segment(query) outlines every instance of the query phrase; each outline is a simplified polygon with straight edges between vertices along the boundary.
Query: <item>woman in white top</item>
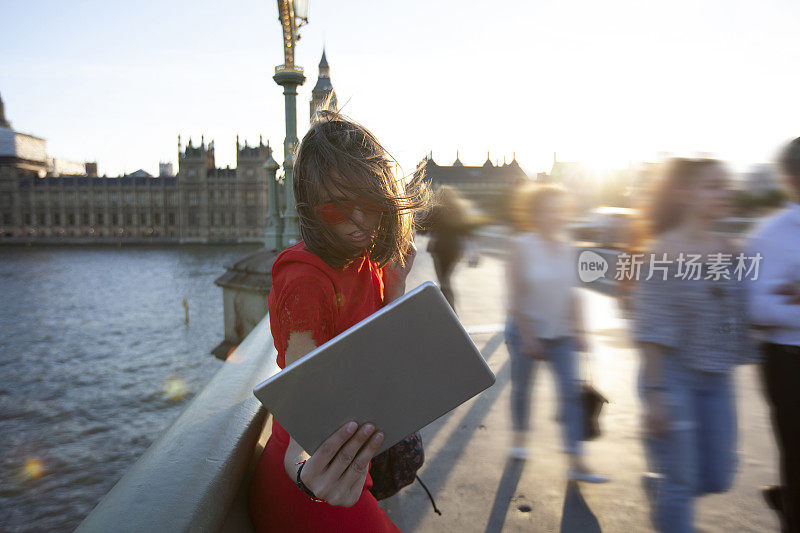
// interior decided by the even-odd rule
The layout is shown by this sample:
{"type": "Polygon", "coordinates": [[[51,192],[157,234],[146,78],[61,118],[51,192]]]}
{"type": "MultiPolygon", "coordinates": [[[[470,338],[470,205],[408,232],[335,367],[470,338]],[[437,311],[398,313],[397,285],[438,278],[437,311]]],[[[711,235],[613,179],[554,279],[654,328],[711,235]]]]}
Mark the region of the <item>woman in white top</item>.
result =
{"type": "Polygon", "coordinates": [[[603,482],[609,479],[592,473],[582,461],[582,445],[583,430],[579,372],[576,352],[586,348],[580,310],[574,289],[576,272],[576,253],[564,234],[566,217],[565,192],[556,186],[540,186],[526,191],[519,197],[525,230],[513,242],[507,265],[508,295],[509,309],[505,335],[511,359],[512,384],[511,407],[514,436],[510,454],[517,459],[525,459],[530,456],[526,444],[530,410],[530,392],[538,361],[550,362],[556,378],[566,451],[569,456],[568,476],[571,480],[603,482]]]}

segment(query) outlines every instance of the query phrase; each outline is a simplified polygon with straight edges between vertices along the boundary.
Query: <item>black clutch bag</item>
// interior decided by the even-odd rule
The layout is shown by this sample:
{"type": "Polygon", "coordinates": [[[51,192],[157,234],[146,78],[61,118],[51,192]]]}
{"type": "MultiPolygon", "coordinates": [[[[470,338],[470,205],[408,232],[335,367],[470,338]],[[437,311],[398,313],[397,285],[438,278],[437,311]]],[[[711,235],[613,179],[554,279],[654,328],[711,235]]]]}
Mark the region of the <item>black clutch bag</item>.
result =
{"type": "Polygon", "coordinates": [[[601,435],[601,431],[599,423],[599,418],[602,408],[605,403],[609,403],[607,398],[597,391],[595,387],[589,382],[583,382],[581,385],[581,396],[583,419],[583,440],[587,441],[595,439],[601,435]]]}

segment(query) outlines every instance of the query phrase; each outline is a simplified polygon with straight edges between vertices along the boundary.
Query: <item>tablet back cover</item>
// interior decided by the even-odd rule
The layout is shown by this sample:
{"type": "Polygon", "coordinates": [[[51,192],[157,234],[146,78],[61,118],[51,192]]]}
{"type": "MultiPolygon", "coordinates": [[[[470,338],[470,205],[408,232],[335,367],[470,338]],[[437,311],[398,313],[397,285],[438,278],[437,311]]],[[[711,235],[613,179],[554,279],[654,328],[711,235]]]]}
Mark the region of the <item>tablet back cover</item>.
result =
{"type": "Polygon", "coordinates": [[[255,388],[255,395],[289,433],[307,452],[312,453],[329,436],[348,421],[355,420],[360,424],[371,422],[386,435],[379,453],[493,385],[495,377],[436,285],[426,282],[308,354],[255,388]]]}

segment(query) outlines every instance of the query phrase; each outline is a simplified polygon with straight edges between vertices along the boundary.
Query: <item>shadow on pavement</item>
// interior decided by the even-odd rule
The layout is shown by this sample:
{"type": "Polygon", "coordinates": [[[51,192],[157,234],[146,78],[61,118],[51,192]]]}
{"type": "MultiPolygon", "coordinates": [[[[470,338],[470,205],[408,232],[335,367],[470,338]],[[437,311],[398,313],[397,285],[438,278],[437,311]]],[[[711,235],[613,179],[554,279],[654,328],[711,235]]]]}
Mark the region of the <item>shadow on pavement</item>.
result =
{"type": "Polygon", "coordinates": [[[524,468],[525,462],[520,460],[508,459],[498,486],[495,498],[486,528],[486,533],[493,533],[502,531],[506,518],[510,504],[515,495],[518,484],[524,468]]]}
{"type": "MultiPolygon", "coordinates": [[[[487,340],[484,346],[480,351],[485,361],[488,363],[491,358],[503,342],[504,337],[502,332],[495,334],[487,340]]],[[[425,430],[423,443],[430,441],[432,442],[440,429],[445,425],[444,422],[450,418],[457,410],[453,410],[438,420],[436,426],[425,430]]],[[[496,377],[505,368],[505,363],[496,373],[495,371],[496,377]]]]}
{"type": "MultiPolygon", "coordinates": [[[[427,457],[421,475],[434,498],[438,495],[439,490],[446,485],[447,479],[461,457],[466,446],[475,432],[480,427],[479,421],[484,419],[508,381],[507,371],[509,366],[507,359],[495,373],[497,377],[496,384],[482,393],[483,397],[473,403],[466,412],[456,409],[436,421],[435,427],[423,431],[423,444],[427,446],[432,442],[449,418],[458,412],[462,422],[451,431],[444,439],[445,445],[432,457],[427,457]]],[[[416,506],[412,509],[408,509],[403,517],[404,531],[415,531],[427,510],[427,506],[416,506]]],[[[499,333],[490,338],[481,352],[487,362],[502,343],[503,335],[499,333]]]]}
{"type": "Polygon", "coordinates": [[[563,533],[572,532],[590,533],[597,532],[601,532],[600,524],[583,497],[580,491],[578,484],[574,482],[568,482],[567,485],[562,514],[562,518],[560,531],[563,533]]]}

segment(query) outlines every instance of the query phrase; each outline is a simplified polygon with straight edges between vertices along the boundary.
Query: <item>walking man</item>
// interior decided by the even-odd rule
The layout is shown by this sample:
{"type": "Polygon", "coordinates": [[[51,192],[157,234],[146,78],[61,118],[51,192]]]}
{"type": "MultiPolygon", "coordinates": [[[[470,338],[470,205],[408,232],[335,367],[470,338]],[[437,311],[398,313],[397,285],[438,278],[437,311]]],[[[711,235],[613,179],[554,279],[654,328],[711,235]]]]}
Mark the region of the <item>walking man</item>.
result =
{"type": "Polygon", "coordinates": [[[764,221],[752,234],[748,249],[752,256],[759,252],[763,257],[758,278],[751,284],[750,311],[754,325],[765,330],[762,348],[764,360],[762,367],[766,396],[771,408],[773,427],[780,454],[781,486],[765,490],[765,498],[781,517],[783,533],[800,533],[800,202],[800,137],[789,143],[780,156],[780,170],[788,185],[792,199],[787,207],[764,221]]]}

